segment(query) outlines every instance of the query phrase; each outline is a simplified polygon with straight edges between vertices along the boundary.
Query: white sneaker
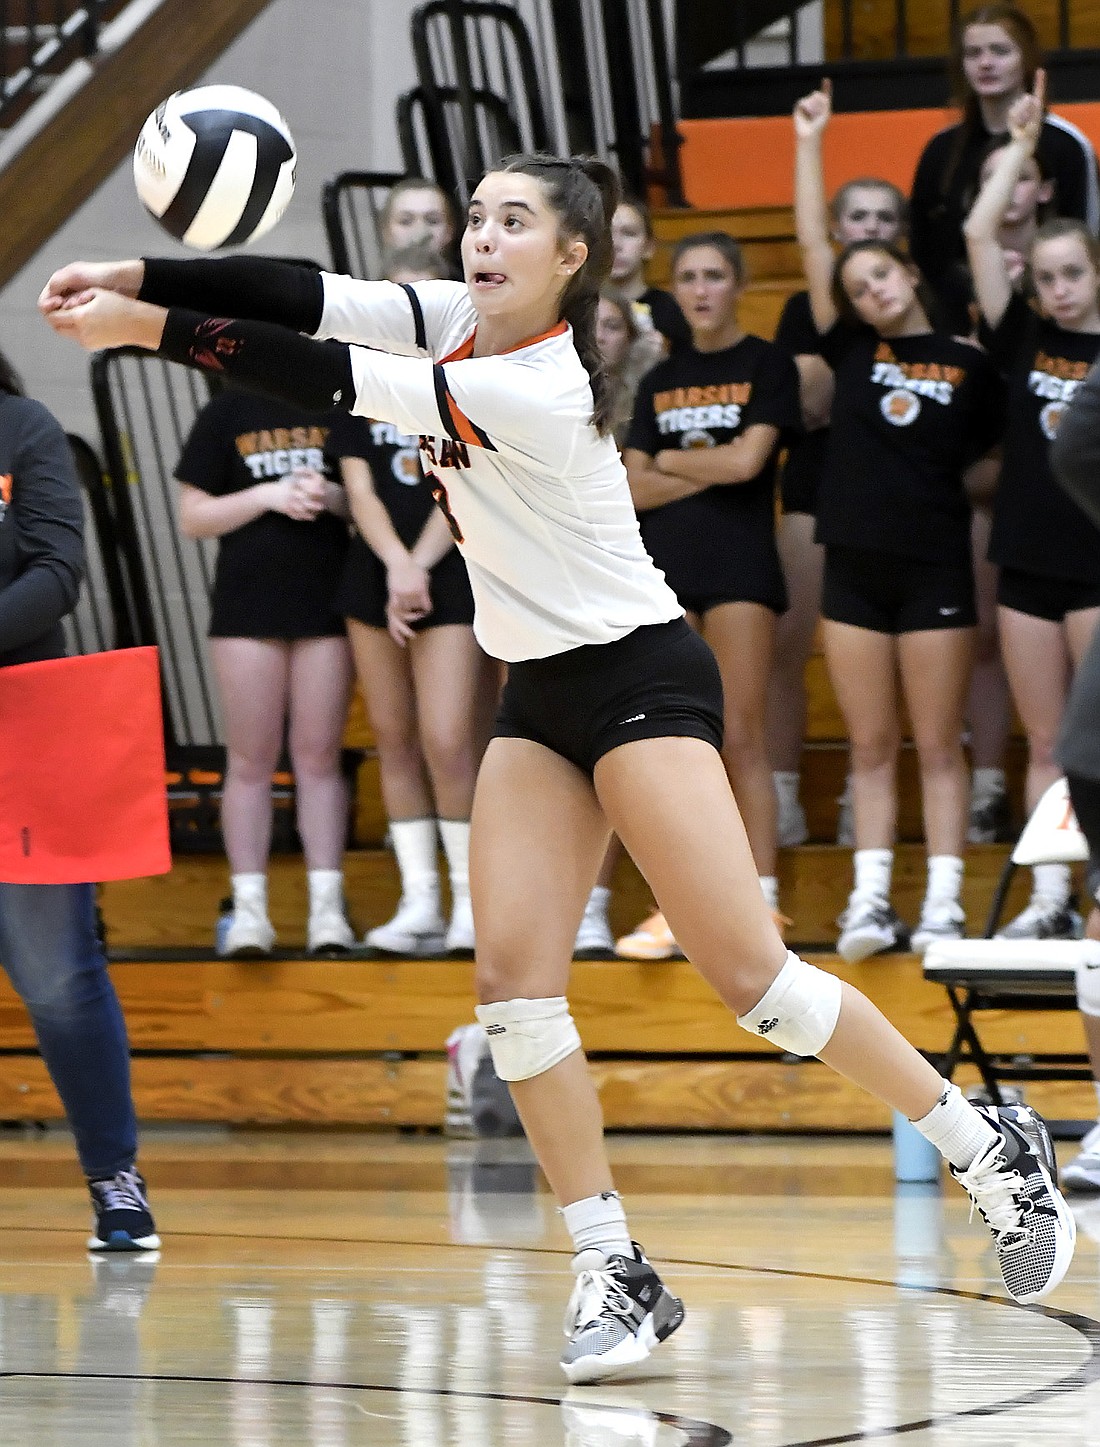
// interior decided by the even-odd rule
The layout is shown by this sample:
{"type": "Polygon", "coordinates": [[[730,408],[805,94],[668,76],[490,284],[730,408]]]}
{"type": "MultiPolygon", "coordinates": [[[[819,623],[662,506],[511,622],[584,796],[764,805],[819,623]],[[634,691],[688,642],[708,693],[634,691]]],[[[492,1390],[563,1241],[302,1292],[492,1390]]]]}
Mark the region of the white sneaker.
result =
{"type": "Polygon", "coordinates": [[[886,899],[872,896],[860,897],[853,896],[838,921],[841,931],[836,950],[848,963],[856,963],[876,954],[903,948],[906,937],[905,927],[886,899]]]}
{"type": "Polygon", "coordinates": [[[447,926],[441,915],[437,893],[433,891],[401,897],[395,914],[387,923],[369,930],[364,939],[365,946],[388,953],[407,955],[437,954],[442,952],[445,945],[447,926]]]}
{"type": "Polygon", "coordinates": [[[276,934],[263,905],[246,899],[234,905],[232,919],[221,946],[220,953],[225,958],[259,958],[269,956],[276,941],[276,934]]]}
{"type": "Polygon", "coordinates": [[[1052,900],[1039,895],[1033,895],[1027,907],[995,934],[997,939],[1075,939],[1081,937],[1082,919],[1066,900],[1052,900]]]}
{"type": "Polygon", "coordinates": [[[669,1292],[635,1242],[630,1255],[614,1254],[606,1258],[598,1249],[579,1252],[572,1262],[576,1280],[562,1325],[568,1342],[561,1359],[562,1368],[570,1383],[598,1382],[630,1371],[645,1361],[656,1346],[679,1327],[684,1318],[683,1303],[669,1292]]]}
{"type": "Polygon", "coordinates": [[[1100,1121],[1090,1129],[1081,1142],[1079,1153],[1061,1172],[1061,1184],[1066,1189],[1074,1191],[1100,1191],[1100,1121]]]}
{"type": "Polygon", "coordinates": [[[923,904],[919,922],[911,937],[910,946],[914,952],[922,953],[937,941],[963,938],[965,931],[965,916],[961,905],[955,900],[926,900],[923,904]]]}
{"type": "Polygon", "coordinates": [[[447,930],[444,945],[446,952],[454,954],[472,955],[475,949],[475,933],[471,902],[468,895],[454,901],[450,920],[447,930]]]}
{"type": "Polygon", "coordinates": [[[307,927],[307,948],[309,953],[327,955],[343,954],[356,947],[357,940],[342,908],[328,903],[310,911],[307,927]]]}
{"type": "Polygon", "coordinates": [[[613,958],[615,951],[615,939],[606,916],[600,908],[586,908],[575,938],[573,954],[575,959],[596,959],[613,958]]]}

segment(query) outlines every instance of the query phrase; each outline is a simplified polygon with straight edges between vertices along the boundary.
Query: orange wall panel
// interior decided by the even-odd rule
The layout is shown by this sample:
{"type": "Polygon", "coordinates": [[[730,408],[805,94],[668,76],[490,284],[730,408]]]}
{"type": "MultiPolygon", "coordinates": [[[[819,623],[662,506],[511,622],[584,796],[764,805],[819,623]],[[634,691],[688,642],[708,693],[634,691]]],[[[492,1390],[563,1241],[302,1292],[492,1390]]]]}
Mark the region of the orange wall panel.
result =
{"type": "MultiPolygon", "coordinates": [[[[789,116],[682,121],[679,128],[683,138],[680,155],[685,196],[692,207],[715,210],[785,206],[793,204],[794,129],[789,116]]],[[[881,176],[909,192],[916,163],[927,139],[954,120],[953,111],[936,109],[838,114],[832,121],[825,143],[826,184],[830,193],[845,181],[857,176],[881,176]]],[[[1068,103],[1057,107],[1057,113],[1078,126],[1100,150],[1100,103],[1068,103]]]]}

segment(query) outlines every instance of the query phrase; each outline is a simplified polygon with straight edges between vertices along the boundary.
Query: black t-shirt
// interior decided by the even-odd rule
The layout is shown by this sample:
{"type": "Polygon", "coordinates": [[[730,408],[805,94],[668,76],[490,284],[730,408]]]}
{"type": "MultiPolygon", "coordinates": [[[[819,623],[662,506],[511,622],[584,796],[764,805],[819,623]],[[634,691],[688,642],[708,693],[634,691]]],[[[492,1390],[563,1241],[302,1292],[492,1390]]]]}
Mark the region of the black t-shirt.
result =
{"type": "MultiPolygon", "coordinates": [[[[783,440],[787,450],[781,482],[783,505],[785,512],[815,513],[820,480],[826,459],[830,429],[826,427],[805,431],[801,427],[786,434],[783,440]]],[[[784,306],[775,333],[775,344],[792,357],[821,354],[821,337],[814,322],[808,291],[800,291],[790,296],[784,306]]]]}
{"type": "Polygon", "coordinates": [[[636,301],[633,305],[648,312],[654,328],[666,338],[670,351],[691,347],[692,339],[690,327],[674,297],[668,292],[656,287],[649,287],[636,301]]]}
{"type": "Polygon", "coordinates": [[[816,535],[819,542],[933,561],[963,562],[969,555],[969,508],[961,473],[996,442],[1002,426],[1001,385],[990,359],[977,347],[937,332],[887,340],[870,331],[837,324],[821,340],[821,353],[836,372],[830,443],[820,489],[816,535]]]}
{"type": "MultiPolygon", "coordinates": [[[[348,541],[347,523],[327,511],[311,522],[299,522],[269,510],[243,526],[220,537],[212,601],[211,636],[296,638],[335,635],[345,630],[334,603],[348,541]]],[[[232,390],[221,393],[199,413],[176,467],[177,479],[215,496],[224,496],[283,477],[296,466],[309,466],[338,483],[339,434],[350,422],[346,413],[313,413],[286,403],[232,390]]]]}
{"type": "MultiPolygon", "coordinates": [[[[798,375],[792,360],[774,344],[749,334],[733,346],[718,352],[680,351],[660,363],[641,380],[626,446],[653,455],[668,449],[718,446],[732,442],[753,424],[769,424],[782,431],[800,426],[798,375]]],[[[678,596],[720,594],[736,584],[740,566],[755,568],[775,557],[775,450],[755,478],[742,483],[714,485],[692,495],[640,513],[641,532],[646,547],[678,596]]]]}
{"type": "Polygon", "coordinates": [[[1100,585],[1100,531],[1055,480],[1050,467],[1049,450],[1062,416],[1079,383],[1100,353],[1100,334],[1067,331],[1041,316],[1016,294],[997,328],[982,327],[982,339],[1008,383],[1008,413],[1002,469],[994,505],[989,557],[999,564],[1044,576],[1100,585]]]}
{"type": "Polygon", "coordinates": [[[419,437],[412,435],[404,435],[393,423],[358,417],[349,417],[339,436],[339,455],[363,458],[369,464],[376,494],[386,510],[398,536],[406,548],[412,548],[436,506],[431,492],[425,482],[419,461],[419,437]]]}

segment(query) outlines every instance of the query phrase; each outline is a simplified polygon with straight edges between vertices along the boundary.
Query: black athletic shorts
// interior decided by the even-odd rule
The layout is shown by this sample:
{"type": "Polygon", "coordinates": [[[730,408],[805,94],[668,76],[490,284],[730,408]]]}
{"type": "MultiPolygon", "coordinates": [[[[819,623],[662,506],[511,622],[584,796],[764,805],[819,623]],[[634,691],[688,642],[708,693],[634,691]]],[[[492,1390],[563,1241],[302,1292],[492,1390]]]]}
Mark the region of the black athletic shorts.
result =
{"type": "Polygon", "coordinates": [[[716,593],[697,593],[677,591],[677,599],[686,612],[702,618],[711,610],[721,605],[733,603],[752,603],[766,607],[778,615],[786,611],[788,605],[785,584],[781,574],[775,575],[762,571],[755,577],[747,576],[736,584],[716,593]]]}
{"type": "Polygon", "coordinates": [[[822,618],[892,635],[912,632],[976,626],[977,621],[972,564],[968,558],[955,562],[935,562],[828,544],[825,551],[822,618]]]}
{"type": "Polygon", "coordinates": [[[717,662],[707,645],[682,618],[667,623],[643,626],[613,643],[582,646],[548,658],[510,664],[493,736],[531,739],[554,751],[591,776],[599,759],[617,746],[642,739],[674,736],[700,738],[720,750],[723,738],[723,694],[717,662]]]}
{"type": "Polygon", "coordinates": [[[1003,566],[999,572],[997,595],[998,604],[1022,613],[1049,621],[1062,622],[1068,613],[1100,606],[1100,585],[1064,579],[1057,579],[1003,566]]]}
{"type": "MultiPolygon", "coordinates": [[[[337,600],[342,617],[355,619],[365,625],[386,629],[386,607],[388,596],[386,567],[360,535],[354,535],[349,547],[337,600]]],[[[474,604],[465,563],[457,549],[451,548],[430,571],[428,583],[433,612],[410,625],[416,631],[454,624],[473,625],[474,604]]]]}

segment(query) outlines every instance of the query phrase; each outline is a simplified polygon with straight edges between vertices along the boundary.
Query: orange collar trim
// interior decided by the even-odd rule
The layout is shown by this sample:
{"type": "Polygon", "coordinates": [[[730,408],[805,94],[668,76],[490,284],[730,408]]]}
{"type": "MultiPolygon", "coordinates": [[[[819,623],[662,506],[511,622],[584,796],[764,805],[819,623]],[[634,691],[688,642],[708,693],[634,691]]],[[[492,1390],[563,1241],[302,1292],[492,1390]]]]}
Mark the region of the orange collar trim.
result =
{"type": "MultiPolygon", "coordinates": [[[[504,355],[534,345],[551,337],[564,334],[569,324],[563,319],[553,327],[539,334],[523,340],[499,355],[504,355]]],[[[439,365],[470,358],[473,352],[476,335],[476,329],[451,353],[442,359],[439,365]]]]}

